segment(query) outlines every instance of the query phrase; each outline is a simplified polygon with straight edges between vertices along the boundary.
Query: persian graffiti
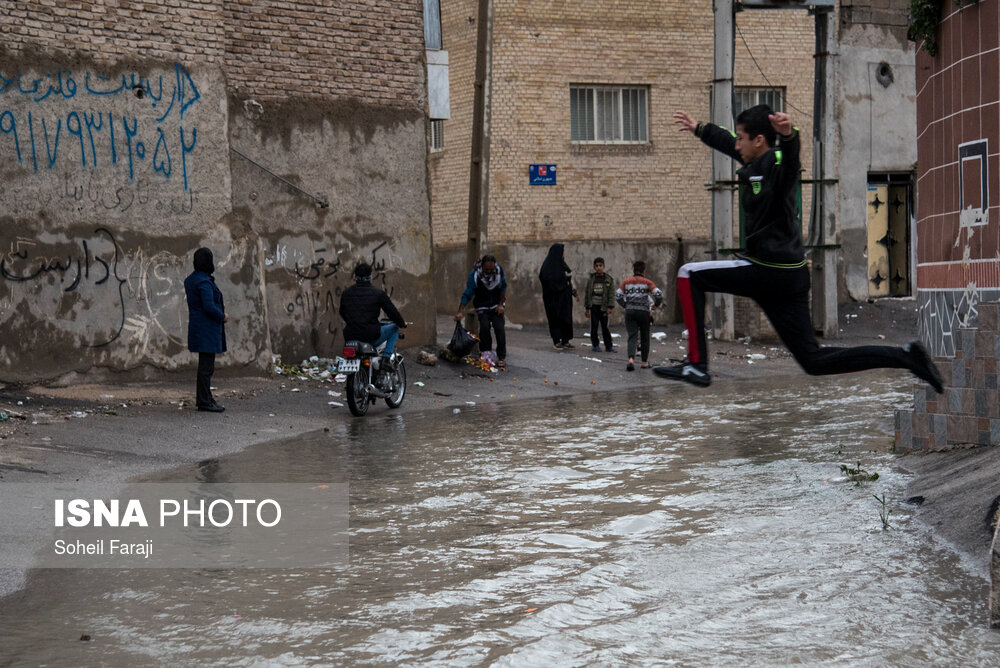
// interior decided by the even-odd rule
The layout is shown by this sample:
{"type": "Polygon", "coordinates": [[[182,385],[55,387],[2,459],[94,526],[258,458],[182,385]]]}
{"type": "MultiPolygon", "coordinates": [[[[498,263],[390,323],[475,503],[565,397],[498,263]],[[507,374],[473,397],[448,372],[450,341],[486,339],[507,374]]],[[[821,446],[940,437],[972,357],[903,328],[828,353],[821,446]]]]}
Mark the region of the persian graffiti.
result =
{"type": "MultiPolygon", "coordinates": [[[[118,340],[124,333],[136,342],[137,352],[146,352],[150,330],[159,329],[171,340],[179,341],[178,337],[159,322],[158,314],[162,309],[169,313],[175,308],[178,292],[170,273],[162,271],[165,266],[176,267],[177,259],[163,252],[149,258],[141,248],[128,254],[124,251],[113,233],[107,227],[97,227],[92,238],[76,240],[60,253],[48,249],[46,245],[27,237],[17,237],[0,256],[0,278],[10,287],[36,285],[56,289],[68,298],[75,294],[84,299],[82,293],[86,290],[86,299],[103,296],[107,301],[105,313],[114,313],[112,320],[97,340],[87,343],[90,348],[103,348],[118,340]],[[128,305],[132,302],[145,302],[146,314],[128,314],[128,305]],[[160,289],[152,289],[154,282],[160,289]]],[[[59,312],[71,313],[72,304],[56,299],[56,312],[46,313],[49,318],[58,317],[59,312]]],[[[17,301],[11,293],[4,301],[9,309],[17,301]]],[[[30,299],[34,293],[23,293],[21,299],[30,299]]]]}
{"type": "Polygon", "coordinates": [[[134,181],[141,170],[168,180],[179,178],[186,192],[190,187],[190,177],[199,130],[192,119],[192,107],[203,97],[191,73],[182,65],[176,62],[171,73],[145,77],[132,72],[109,78],[92,72],[74,72],[68,68],[40,74],[0,72],[0,160],[39,172],[67,169],[74,164],[81,169],[111,166],[127,172],[129,182],[134,181]]]}
{"type": "Polygon", "coordinates": [[[293,298],[286,302],[284,309],[288,316],[312,319],[315,327],[335,336],[339,330],[340,321],[337,317],[341,293],[352,281],[353,263],[362,258],[371,264],[373,271],[373,283],[392,295],[393,287],[388,284],[387,272],[391,264],[387,241],[383,241],[354,257],[353,252],[350,261],[342,259],[343,253],[355,250],[350,248],[335,250],[324,245],[307,251],[282,243],[276,245],[273,253],[265,256],[265,265],[282,268],[296,279],[299,289],[293,298]]]}

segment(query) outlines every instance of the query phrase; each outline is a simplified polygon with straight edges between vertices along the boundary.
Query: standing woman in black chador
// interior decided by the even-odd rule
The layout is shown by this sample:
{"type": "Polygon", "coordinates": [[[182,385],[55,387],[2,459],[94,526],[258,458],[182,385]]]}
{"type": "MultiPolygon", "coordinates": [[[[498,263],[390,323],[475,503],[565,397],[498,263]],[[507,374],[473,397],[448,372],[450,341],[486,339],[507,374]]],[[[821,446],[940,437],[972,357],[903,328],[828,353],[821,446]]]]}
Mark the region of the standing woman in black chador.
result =
{"type": "Polygon", "coordinates": [[[571,279],[571,270],[564,260],[564,244],[556,243],[551,246],[539,272],[542,289],[543,302],[551,336],[556,349],[572,348],[570,341],[573,337],[572,326],[572,298],[574,294],[571,279]]]}
{"type": "Polygon", "coordinates": [[[211,392],[211,379],[215,369],[215,356],[227,350],[224,325],[228,320],[228,315],[225,311],[223,297],[213,278],[214,264],[213,253],[207,248],[199,248],[194,254],[193,260],[194,270],[184,281],[187,302],[189,310],[188,339],[189,350],[199,354],[196,388],[196,405],[198,411],[221,412],[225,409],[216,402],[211,392]]]}

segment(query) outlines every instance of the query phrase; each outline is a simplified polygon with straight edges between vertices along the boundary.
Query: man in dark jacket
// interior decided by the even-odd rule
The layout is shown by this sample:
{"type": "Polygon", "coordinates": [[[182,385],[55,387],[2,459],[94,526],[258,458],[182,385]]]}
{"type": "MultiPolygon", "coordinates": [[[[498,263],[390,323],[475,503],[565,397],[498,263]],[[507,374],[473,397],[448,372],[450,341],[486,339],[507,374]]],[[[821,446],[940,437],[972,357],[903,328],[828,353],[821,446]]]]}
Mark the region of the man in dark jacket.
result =
{"type": "Polygon", "coordinates": [[[185,280],[184,285],[189,312],[188,335],[188,349],[199,354],[196,388],[196,405],[198,411],[221,412],[225,409],[216,402],[211,392],[211,379],[215,369],[215,355],[225,352],[227,348],[224,325],[228,320],[228,315],[225,311],[223,297],[213,278],[214,260],[212,252],[207,248],[200,248],[194,253],[193,264],[195,270],[185,280]]]}
{"type": "Polygon", "coordinates": [[[384,357],[391,359],[399,334],[399,328],[406,328],[406,323],[386,292],[372,285],[372,269],[369,264],[362,262],[354,270],[355,285],[348,288],[341,294],[340,309],[341,318],[345,321],[344,334],[345,341],[356,340],[372,343],[376,347],[385,342],[384,357]],[[383,310],[392,322],[384,325],[380,324],[380,314],[383,310]]]}
{"type": "Polygon", "coordinates": [[[476,310],[479,326],[479,345],[481,353],[492,350],[493,340],[491,334],[491,327],[496,336],[496,352],[499,370],[506,369],[505,360],[506,356],[505,321],[504,317],[507,283],[503,269],[497,262],[495,256],[487,254],[477,261],[467,280],[466,287],[461,297],[458,311],[454,317],[455,321],[461,321],[465,307],[471,301],[476,310]]]}
{"type": "Polygon", "coordinates": [[[796,191],[800,168],[800,137],[788,114],[773,111],[766,105],[758,105],[742,111],[736,119],[736,133],[710,123],[698,123],[682,110],[673,115],[681,131],[691,132],[710,147],[738,161],[739,199],[746,218],[745,249],[736,259],[695,262],[683,265],[678,272],[677,292],[688,334],[688,359],[679,365],[655,367],[655,374],[705,387],[710,384],[704,317],[706,291],[749,297],[759,304],[780,337],[805,372],[811,375],[839,374],[877,368],[905,368],[931,385],[939,394],[942,390],[942,378],[921,341],[914,341],[901,348],[888,346],[820,347],[815,338],[808,302],[810,282],[796,209],[796,191]]]}

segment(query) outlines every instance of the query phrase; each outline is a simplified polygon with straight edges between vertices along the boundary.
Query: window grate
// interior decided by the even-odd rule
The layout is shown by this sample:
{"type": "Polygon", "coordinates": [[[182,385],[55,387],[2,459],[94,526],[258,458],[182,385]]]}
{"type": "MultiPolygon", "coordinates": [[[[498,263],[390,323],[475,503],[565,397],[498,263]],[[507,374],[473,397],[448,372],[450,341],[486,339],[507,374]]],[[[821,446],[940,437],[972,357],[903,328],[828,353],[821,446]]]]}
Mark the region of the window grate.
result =
{"type": "Polygon", "coordinates": [[[429,123],[429,149],[431,152],[435,152],[444,150],[444,143],[443,128],[444,120],[431,120],[429,123]]]}
{"type": "Polygon", "coordinates": [[[648,87],[630,87],[601,85],[587,86],[570,86],[571,141],[575,143],[648,143],[648,87]]]}

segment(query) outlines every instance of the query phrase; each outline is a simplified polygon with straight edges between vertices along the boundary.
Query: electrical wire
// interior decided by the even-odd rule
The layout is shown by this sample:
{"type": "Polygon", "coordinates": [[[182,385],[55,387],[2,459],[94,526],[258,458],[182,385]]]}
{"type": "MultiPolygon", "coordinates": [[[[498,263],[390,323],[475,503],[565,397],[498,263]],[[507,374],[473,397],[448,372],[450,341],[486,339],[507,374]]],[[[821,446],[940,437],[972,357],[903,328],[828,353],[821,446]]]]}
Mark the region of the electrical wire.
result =
{"type": "MultiPolygon", "coordinates": [[[[751,50],[747,41],[735,20],[734,25],[752,61],[768,85],[769,90],[780,91],[780,87],[774,85],[770,81],[759,64],[751,50]]],[[[801,109],[792,104],[788,101],[787,96],[783,103],[808,118],[812,119],[812,114],[801,109]]]]}

